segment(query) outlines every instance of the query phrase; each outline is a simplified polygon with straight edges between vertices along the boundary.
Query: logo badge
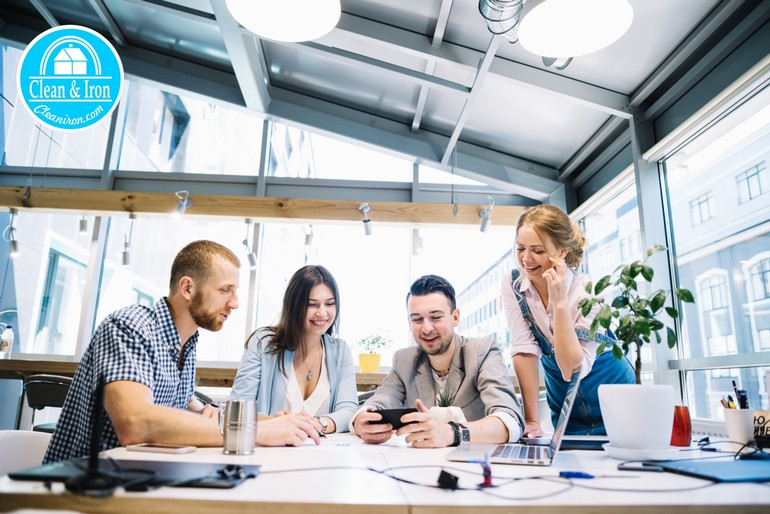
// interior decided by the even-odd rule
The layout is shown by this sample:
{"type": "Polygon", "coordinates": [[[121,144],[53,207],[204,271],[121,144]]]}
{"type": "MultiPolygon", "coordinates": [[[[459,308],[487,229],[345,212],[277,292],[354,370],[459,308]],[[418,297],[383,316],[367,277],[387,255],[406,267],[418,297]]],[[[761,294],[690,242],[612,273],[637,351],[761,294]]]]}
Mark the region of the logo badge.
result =
{"type": "Polygon", "coordinates": [[[99,123],[110,115],[121,97],[124,75],[121,61],[113,46],[100,34],[85,27],[66,25],[50,29],[37,36],[25,49],[18,68],[17,79],[18,90],[22,101],[34,118],[52,129],[70,131],[84,130],[99,123]]]}

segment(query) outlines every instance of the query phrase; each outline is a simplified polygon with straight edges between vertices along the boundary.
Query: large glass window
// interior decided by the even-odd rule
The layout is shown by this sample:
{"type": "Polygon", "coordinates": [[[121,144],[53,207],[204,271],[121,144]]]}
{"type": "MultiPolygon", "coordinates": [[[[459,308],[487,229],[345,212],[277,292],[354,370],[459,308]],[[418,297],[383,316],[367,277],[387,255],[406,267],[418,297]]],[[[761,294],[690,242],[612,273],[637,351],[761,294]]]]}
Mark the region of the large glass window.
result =
{"type": "Polygon", "coordinates": [[[733,379],[753,395],[756,406],[767,393],[767,368],[751,367],[728,369],[724,359],[767,350],[770,330],[770,277],[770,252],[770,195],[765,194],[765,163],[770,157],[770,107],[765,102],[763,108],[736,111],[723,131],[717,124],[715,135],[708,131],[678,153],[682,164],[666,172],[673,234],[677,251],[677,263],[680,285],[695,293],[695,305],[685,304],[682,322],[687,336],[682,342],[684,353],[691,361],[685,360],[682,366],[686,371],[688,399],[697,416],[721,419],[719,399],[731,391],[733,379]],[[703,205],[702,199],[708,197],[710,214],[718,213],[710,222],[691,224],[693,205],[703,205]],[[696,370],[704,366],[710,369],[696,370]]]}
{"type": "MultiPolygon", "coordinates": [[[[18,241],[19,253],[17,257],[9,257],[8,246],[4,240],[0,252],[4,272],[0,295],[0,310],[15,312],[15,318],[12,323],[17,329],[15,347],[21,353],[64,354],[72,355],[75,351],[85,289],[85,271],[89,255],[88,234],[81,234],[79,229],[82,217],[60,213],[53,215],[23,210],[17,214],[15,236],[18,241]]],[[[5,227],[8,222],[8,214],[4,212],[0,219],[5,227]]],[[[92,218],[84,218],[89,227],[93,226],[92,218]]]]}
{"type": "Polygon", "coordinates": [[[263,122],[254,115],[198,100],[163,91],[141,83],[127,80],[124,97],[121,101],[121,115],[125,117],[118,162],[118,170],[220,174],[253,176],[258,175],[263,122]]]}

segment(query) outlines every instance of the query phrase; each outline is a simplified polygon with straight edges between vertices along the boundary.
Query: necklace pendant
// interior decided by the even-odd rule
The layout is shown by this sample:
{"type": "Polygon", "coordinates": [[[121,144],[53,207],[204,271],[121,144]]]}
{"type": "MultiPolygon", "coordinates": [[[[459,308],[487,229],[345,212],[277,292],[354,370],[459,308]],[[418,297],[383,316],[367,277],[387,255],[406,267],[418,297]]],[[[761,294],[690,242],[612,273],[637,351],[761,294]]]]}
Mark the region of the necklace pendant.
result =
{"type": "Polygon", "coordinates": [[[313,376],[313,372],[311,371],[309,371],[307,375],[307,379],[308,381],[312,380],[313,376]]]}

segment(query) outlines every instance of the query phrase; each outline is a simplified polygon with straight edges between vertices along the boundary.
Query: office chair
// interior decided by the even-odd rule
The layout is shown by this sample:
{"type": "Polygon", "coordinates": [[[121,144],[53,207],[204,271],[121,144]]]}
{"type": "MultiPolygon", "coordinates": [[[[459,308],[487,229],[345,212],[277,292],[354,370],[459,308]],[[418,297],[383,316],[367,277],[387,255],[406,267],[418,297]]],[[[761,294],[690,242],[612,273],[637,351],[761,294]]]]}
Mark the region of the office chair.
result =
{"type": "Polygon", "coordinates": [[[64,376],[41,374],[27,376],[24,381],[24,390],[28,406],[33,409],[32,420],[32,430],[42,432],[53,433],[56,427],[56,422],[44,423],[37,425],[34,424],[34,418],[35,410],[41,410],[47,407],[55,407],[60,408],[63,406],[67,393],[72,382],[72,378],[64,376]]]}

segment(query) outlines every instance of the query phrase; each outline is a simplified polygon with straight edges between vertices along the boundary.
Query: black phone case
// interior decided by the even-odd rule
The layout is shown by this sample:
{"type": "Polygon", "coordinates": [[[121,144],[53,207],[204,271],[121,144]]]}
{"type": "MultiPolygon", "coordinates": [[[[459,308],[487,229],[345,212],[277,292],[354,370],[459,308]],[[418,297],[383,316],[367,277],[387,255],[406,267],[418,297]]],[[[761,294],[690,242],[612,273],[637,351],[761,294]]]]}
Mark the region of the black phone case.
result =
{"type": "Polygon", "coordinates": [[[417,412],[417,408],[397,408],[395,409],[379,409],[372,411],[381,414],[383,420],[372,421],[373,424],[381,424],[390,423],[395,430],[406,424],[402,422],[400,418],[404,415],[413,412],[417,412]]]}

